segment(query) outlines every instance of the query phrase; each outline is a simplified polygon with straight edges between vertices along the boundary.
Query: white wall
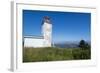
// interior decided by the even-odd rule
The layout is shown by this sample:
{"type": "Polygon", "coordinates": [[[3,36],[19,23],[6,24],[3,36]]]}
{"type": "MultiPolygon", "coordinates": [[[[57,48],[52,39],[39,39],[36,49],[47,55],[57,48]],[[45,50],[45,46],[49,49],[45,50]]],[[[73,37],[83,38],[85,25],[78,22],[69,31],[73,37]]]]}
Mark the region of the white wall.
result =
{"type": "MultiPolygon", "coordinates": [[[[97,45],[98,51],[97,50],[98,58],[98,63],[97,67],[84,67],[78,68],[80,67],[76,68],[68,68],[54,69],[50,70],[52,69],[40,70],[33,70],[33,72],[19,72],[22,73],[100,73],[100,32],[99,32],[100,30],[100,2],[99,2],[100,0],[32,0],[30,1],[34,1],[38,3],[43,3],[43,4],[47,3],[52,4],[61,4],[70,5],[72,2],[73,4],[71,5],[81,6],[96,6],[98,10],[97,9],[98,13],[97,11],[98,15],[97,14],[98,21],[98,25],[97,29],[95,33],[97,33],[99,34],[96,34],[97,42],[95,44],[97,45]]],[[[9,70],[10,66],[10,58],[11,54],[10,56],[11,51],[10,51],[11,49],[10,47],[11,43],[10,45],[11,39],[10,41],[10,36],[11,30],[10,32],[11,27],[9,26],[11,26],[10,21],[10,1],[12,0],[0,0],[0,73],[13,73],[9,70]]],[[[26,0],[28,1],[30,0],[26,0]]]]}
{"type": "Polygon", "coordinates": [[[52,24],[49,24],[45,22],[44,23],[42,27],[43,36],[45,40],[45,46],[47,47],[51,47],[52,39],[52,24]],[[48,32],[48,30],[49,30],[49,31],[48,32]]]}
{"type": "Polygon", "coordinates": [[[24,38],[24,47],[35,47],[33,48],[38,47],[44,47],[44,39],[32,38],[24,38]]]}

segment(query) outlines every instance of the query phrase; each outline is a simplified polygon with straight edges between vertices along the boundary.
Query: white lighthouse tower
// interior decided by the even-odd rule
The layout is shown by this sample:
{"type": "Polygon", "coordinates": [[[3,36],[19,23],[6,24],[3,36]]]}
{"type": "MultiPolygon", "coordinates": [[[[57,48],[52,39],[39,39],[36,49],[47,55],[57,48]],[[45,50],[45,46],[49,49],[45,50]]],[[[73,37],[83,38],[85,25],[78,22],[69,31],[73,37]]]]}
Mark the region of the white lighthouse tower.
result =
{"type": "Polygon", "coordinates": [[[44,47],[51,47],[52,43],[51,45],[52,39],[52,25],[50,19],[50,17],[46,16],[43,18],[43,21],[42,25],[43,23],[42,28],[42,34],[44,38],[44,47]]]}

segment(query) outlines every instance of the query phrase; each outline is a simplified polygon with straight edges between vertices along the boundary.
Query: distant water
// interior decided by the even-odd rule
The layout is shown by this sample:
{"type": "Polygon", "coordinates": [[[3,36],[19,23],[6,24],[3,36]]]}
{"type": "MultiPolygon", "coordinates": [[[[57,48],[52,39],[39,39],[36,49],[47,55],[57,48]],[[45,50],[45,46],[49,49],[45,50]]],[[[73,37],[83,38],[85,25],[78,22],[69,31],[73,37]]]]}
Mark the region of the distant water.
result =
{"type": "MultiPolygon", "coordinates": [[[[61,43],[57,43],[51,44],[55,47],[64,48],[80,48],[78,47],[79,43],[80,42],[59,42],[61,43]]],[[[86,42],[89,44],[90,44],[90,42],[86,42]]]]}
{"type": "Polygon", "coordinates": [[[78,44],[54,44],[54,47],[66,48],[78,48],[78,44]]]}

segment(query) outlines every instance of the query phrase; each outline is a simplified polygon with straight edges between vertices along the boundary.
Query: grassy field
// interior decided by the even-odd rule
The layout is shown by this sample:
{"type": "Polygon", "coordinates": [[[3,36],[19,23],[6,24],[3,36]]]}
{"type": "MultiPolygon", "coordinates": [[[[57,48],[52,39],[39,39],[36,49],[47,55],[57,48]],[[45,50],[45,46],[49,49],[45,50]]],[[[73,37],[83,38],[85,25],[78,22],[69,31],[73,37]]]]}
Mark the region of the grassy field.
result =
{"type": "Polygon", "coordinates": [[[69,48],[65,49],[67,48],[63,49],[65,48],[56,48],[52,47],[42,48],[29,48],[25,47],[27,48],[23,48],[23,62],[32,62],[47,61],[54,61],[69,60],[75,60],[90,59],[91,57],[91,53],[90,49],[82,49],[78,48],[72,49],[74,48],[67,49],[69,48]]]}

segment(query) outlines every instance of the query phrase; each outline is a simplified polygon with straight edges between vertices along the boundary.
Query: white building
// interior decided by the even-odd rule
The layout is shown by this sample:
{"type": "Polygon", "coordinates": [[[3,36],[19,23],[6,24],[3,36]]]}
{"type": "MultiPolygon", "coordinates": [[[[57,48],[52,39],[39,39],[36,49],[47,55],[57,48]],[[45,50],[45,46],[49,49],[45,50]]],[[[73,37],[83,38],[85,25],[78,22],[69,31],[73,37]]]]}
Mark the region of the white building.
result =
{"type": "Polygon", "coordinates": [[[24,36],[24,47],[44,47],[44,40],[43,36],[24,36]]]}
{"type": "Polygon", "coordinates": [[[24,36],[24,47],[51,47],[52,37],[52,25],[50,21],[50,18],[47,16],[46,15],[43,19],[43,24],[41,26],[42,31],[41,29],[41,31],[42,35],[40,36],[24,36]]]}

